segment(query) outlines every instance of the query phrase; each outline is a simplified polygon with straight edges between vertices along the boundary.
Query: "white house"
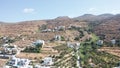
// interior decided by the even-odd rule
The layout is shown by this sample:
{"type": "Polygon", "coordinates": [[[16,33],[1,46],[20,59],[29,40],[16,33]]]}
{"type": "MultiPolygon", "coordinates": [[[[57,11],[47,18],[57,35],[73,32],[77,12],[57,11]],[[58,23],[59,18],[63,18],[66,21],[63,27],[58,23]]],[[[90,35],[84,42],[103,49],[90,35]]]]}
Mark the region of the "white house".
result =
{"type": "Polygon", "coordinates": [[[45,43],[45,41],[43,40],[38,40],[32,43],[35,45],[40,44],[42,44],[42,47],[45,43]]]}
{"type": "Polygon", "coordinates": [[[8,44],[4,44],[4,46],[3,44],[1,48],[2,48],[1,54],[2,53],[4,52],[6,54],[17,54],[18,53],[18,49],[16,45],[8,44]]]}
{"type": "Polygon", "coordinates": [[[42,32],[51,32],[53,30],[51,29],[44,29],[46,30],[42,30],[42,32]]]}
{"type": "Polygon", "coordinates": [[[60,41],[61,40],[61,36],[59,35],[55,35],[55,37],[54,37],[56,41],[60,41]]]}
{"type": "Polygon", "coordinates": [[[29,59],[25,59],[17,58],[14,56],[10,59],[11,60],[6,63],[6,65],[2,68],[15,68],[13,67],[18,68],[33,68],[30,64],[29,66],[30,62],[30,60],[29,59]]]}
{"type": "Polygon", "coordinates": [[[98,40],[97,43],[97,45],[103,45],[103,40],[98,40]]]}
{"type": "Polygon", "coordinates": [[[65,26],[58,26],[58,30],[62,30],[61,29],[65,30],[65,26]]]}
{"type": "Polygon", "coordinates": [[[58,26],[54,28],[55,31],[64,30],[65,30],[65,26],[58,26]]]}
{"type": "Polygon", "coordinates": [[[8,44],[3,44],[2,47],[6,47],[10,45],[8,44]]]}
{"type": "Polygon", "coordinates": [[[80,43],[76,42],[67,42],[67,46],[71,48],[76,48],[77,50],[80,46],[80,43]]]}
{"type": "Polygon", "coordinates": [[[43,60],[42,66],[43,65],[44,65],[48,66],[53,64],[53,59],[50,57],[45,57],[43,60]]]}
{"type": "Polygon", "coordinates": [[[115,39],[112,39],[111,42],[113,45],[117,42],[116,41],[115,39]]]}

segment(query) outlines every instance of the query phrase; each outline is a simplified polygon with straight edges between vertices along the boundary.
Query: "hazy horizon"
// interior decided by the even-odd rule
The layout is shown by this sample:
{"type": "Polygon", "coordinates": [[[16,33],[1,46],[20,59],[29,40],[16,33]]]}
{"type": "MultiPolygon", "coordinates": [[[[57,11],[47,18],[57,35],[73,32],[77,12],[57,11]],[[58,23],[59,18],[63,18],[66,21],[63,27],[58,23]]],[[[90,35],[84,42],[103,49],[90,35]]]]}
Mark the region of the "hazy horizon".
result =
{"type": "Polygon", "coordinates": [[[82,16],[80,15],[89,14],[98,15],[107,13],[114,14],[119,14],[120,10],[119,11],[120,7],[117,6],[120,6],[120,1],[116,0],[102,0],[98,1],[94,0],[91,1],[91,0],[62,0],[58,1],[54,0],[49,1],[45,0],[44,1],[40,0],[13,0],[15,1],[7,0],[1,0],[0,3],[1,3],[0,6],[1,10],[0,13],[1,17],[0,15],[0,21],[7,22],[16,22],[32,20],[40,20],[49,19],[53,19],[59,16],[67,16],[72,18],[73,17],[82,16]]]}

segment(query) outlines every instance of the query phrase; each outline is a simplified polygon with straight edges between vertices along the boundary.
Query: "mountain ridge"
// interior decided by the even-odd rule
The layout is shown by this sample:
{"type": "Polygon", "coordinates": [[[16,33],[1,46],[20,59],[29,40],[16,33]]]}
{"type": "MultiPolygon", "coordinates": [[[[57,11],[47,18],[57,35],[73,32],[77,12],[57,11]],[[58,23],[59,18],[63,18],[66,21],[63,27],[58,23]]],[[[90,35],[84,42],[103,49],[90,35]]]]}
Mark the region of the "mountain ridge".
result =
{"type": "MultiPolygon", "coordinates": [[[[105,14],[96,15],[90,14],[86,14],[72,18],[67,16],[59,16],[53,19],[47,19],[39,20],[29,20],[25,21],[13,22],[16,23],[28,22],[35,21],[41,21],[50,20],[54,20],[54,19],[57,20],[62,20],[71,19],[83,21],[84,20],[89,20],[95,18],[96,20],[96,17],[101,17],[105,18],[115,16],[115,15],[107,13],[105,14]]],[[[6,22],[0,21],[0,23],[14,23],[12,22],[6,22]]],[[[118,15],[118,14],[117,13],[117,15],[118,15]]]]}

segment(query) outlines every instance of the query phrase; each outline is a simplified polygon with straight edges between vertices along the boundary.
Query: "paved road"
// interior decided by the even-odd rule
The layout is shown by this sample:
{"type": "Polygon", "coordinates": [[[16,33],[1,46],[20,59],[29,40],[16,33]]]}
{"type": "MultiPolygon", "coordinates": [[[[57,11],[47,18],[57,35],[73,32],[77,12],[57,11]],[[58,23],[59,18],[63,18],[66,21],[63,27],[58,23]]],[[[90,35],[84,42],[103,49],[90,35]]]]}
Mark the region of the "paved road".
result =
{"type": "Polygon", "coordinates": [[[77,62],[76,60],[77,66],[78,68],[82,68],[80,65],[80,56],[78,54],[78,49],[76,53],[77,55],[77,62]]]}

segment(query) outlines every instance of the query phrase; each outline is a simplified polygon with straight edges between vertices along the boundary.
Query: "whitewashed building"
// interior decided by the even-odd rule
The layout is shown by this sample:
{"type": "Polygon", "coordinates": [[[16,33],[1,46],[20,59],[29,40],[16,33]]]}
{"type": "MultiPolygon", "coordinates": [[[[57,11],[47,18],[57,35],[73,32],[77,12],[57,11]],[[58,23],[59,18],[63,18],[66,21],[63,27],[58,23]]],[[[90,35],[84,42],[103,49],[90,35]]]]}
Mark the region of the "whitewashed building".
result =
{"type": "Polygon", "coordinates": [[[71,48],[76,48],[77,50],[80,46],[80,43],[76,42],[67,42],[67,46],[71,48]]]}
{"type": "Polygon", "coordinates": [[[50,57],[45,57],[43,60],[43,61],[42,65],[46,65],[49,66],[53,64],[53,59],[50,57]]]}
{"type": "Polygon", "coordinates": [[[32,43],[36,46],[37,44],[41,44],[42,47],[45,43],[45,41],[43,40],[36,40],[36,41],[32,43]]]}
{"type": "Polygon", "coordinates": [[[8,44],[3,44],[0,48],[2,49],[1,52],[1,53],[8,54],[17,54],[18,53],[18,49],[16,45],[8,44]]]}
{"type": "Polygon", "coordinates": [[[3,68],[32,68],[34,67],[28,64],[30,64],[30,60],[28,59],[20,58],[16,58],[14,55],[10,60],[10,62],[9,60],[3,68]]]}
{"type": "Polygon", "coordinates": [[[103,40],[98,40],[97,43],[97,45],[103,45],[103,40]]]}
{"type": "Polygon", "coordinates": [[[61,36],[59,35],[55,35],[54,39],[57,41],[60,41],[61,40],[61,36]]]}
{"type": "Polygon", "coordinates": [[[51,29],[44,29],[46,30],[42,30],[42,32],[51,32],[53,30],[51,29]]]}
{"type": "Polygon", "coordinates": [[[112,39],[111,42],[114,46],[116,44],[116,40],[114,39],[112,39]]]}

